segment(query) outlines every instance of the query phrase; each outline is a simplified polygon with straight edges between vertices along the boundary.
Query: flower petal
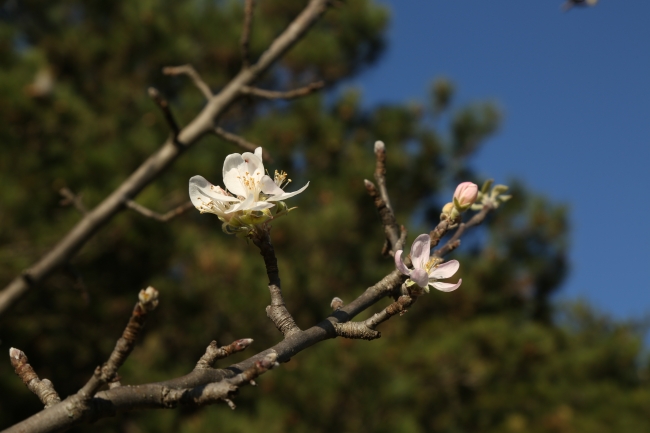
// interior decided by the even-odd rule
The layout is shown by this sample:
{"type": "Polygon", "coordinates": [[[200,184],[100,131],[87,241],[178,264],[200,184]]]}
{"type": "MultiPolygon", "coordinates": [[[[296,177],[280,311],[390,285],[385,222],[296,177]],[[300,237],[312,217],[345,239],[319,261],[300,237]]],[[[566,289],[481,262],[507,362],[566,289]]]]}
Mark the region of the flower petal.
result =
{"type": "MultiPolygon", "coordinates": [[[[234,194],[238,196],[247,196],[247,190],[242,182],[242,176],[237,168],[231,168],[230,170],[224,171],[223,180],[227,190],[234,194]]],[[[228,158],[233,155],[229,155],[228,158]]],[[[225,163],[224,166],[225,169],[225,163]]]]}
{"type": "Polygon", "coordinates": [[[255,211],[259,211],[270,208],[275,206],[275,204],[274,203],[270,203],[266,201],[259,201],[254,203],[248,210],[255,211]]]}
{"type": "Polygon", "coordinates": [[[430,271],[429,277],[436,279],[443,279],[448,278],[454,275],[458,270],[460,265],[457,260],[452,260],[441,264],[435,268],[430,271]]]}
{"type": "Polygon", "coordinates": [[[458,283],[454,284],[441,282],[435,281],[437,282],[430,282],[429,284],[435,288],[440,291],[446,292],[450,292],[456,290],[461,284],[463,279],[459,279],[458,283]]]}
{"type": "Polygon", "coordinates": [[[410,275],[411,271],[407,268],[403,262],[401,257],[403,253],[403,250],[398,250],[395,254],[394,258],[397,269],[405,275],[410,275]]]}
{"type": "Polygon", "coordinates": [[[237,169],[240,165],[244,163],[244,160],[241,154],[234,153],[229,155],[225,158],[223,168],[222,175],[225,179],[226,174],[233,169],[237,169]]]}
{"type": "Polygon", "coordinates": [[[412,263],[413,263],[414,269],[422,269],[429,259],[430,255],[430,236],[427,234],[420,234],[414,241],[411,247],[411,251],[410,251],[412,263]]]}
{"type": "Polygon", "coordinates": [[[235,212],[242,210],[247,210],[251,208],[254,204],[255,202],[253,194],[249,194],[244,201],[241,202],[232,207],[224,212],[227,214],[235,212]]]}
{"type": "Polygon", "coordinates": [[[254,152],[254,153],[261,161],[263,158],[263,152],[262,147],[257,147],[254,152]]]}
{"type": "Polygon", "coordinates": [[[428,276],[425,270],[421,268],[411,270],[410,279],[414,281],[417,285],[423,288],[425,288],[429,282],[428,277],[428,276]]]}
{"type": "Polygon", "coordinates": [[[244,165],[238,167],[240,174],[246,174],[246,172],[251,176],[256,179],[260,179],[264,174],[264,166],[261,157],[259,157],[254,153],[246,152],[241,155],[244,161],[244,165]]]}
{"type": "Polygon", "coordinates": [[[309,186],[309,182],[307,182],[307,184],[301,188],[299,190],[288,193],[284,192],[283,193],[278,195],[274,195],[268,198],[267,197],[267,201],[275,201],[284,200],[292,197],[302,192],[309,186]]]}
{"type": "Polygon", "coordinates": [[[261,189],[264,194],[271,195],[277,195],[285,193],[268,175],[264,175],[261,179],[261,189]]]}
{"type": "Polygon", "coordinates": [[[240,201],[238,198],[221,194],[218,192],[220,188],[213,185],[203,177],[198,175],[192,177],[189,181],[189,194],[192,202],[197,209],[200,209],[203,204],[208,202],[211,200],[215,200],[225,202],[235,202],[240,201]]]}

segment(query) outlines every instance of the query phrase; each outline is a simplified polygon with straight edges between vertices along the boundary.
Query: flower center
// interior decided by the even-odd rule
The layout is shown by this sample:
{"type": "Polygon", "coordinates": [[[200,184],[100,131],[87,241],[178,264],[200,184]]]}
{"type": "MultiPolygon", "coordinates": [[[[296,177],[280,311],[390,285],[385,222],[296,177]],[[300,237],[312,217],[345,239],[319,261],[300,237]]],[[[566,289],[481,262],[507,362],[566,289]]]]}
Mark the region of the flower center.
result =
{"type": "Polygon", "coordinates": [[[436,268],[437,266],[443,262],[443,259],[433,256],[435,257],[431,257],[424,267],[427,273],[430,274],[432,269],[436,268]]]}

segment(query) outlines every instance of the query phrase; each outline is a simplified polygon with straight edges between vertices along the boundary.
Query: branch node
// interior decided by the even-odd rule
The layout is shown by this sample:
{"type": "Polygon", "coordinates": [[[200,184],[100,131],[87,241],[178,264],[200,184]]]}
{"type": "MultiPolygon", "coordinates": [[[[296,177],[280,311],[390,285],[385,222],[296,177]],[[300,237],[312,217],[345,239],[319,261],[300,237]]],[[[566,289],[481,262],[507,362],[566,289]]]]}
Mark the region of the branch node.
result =
{"type": "Polygon", "coordinates": [[[28,359],[24,352],[15,348],[10,348],[9,352],[10,360],[15,372],[31,392],[32,392],[39,398],[46,408],[50,407],[60,402],[61,400],[51,381],[47,379],[40,379],[28,361],[28,359]]]}
{"type": "Polygon", "coordinates": [[[216,340],[213,340],[207,347],[204,355],[200,358],[195,367],[195,370],[208,369],[212,368],[214,361],[228,357],[230,355],[244,350],[253,343],[253,339],[246,338],[244,339],[239,339],[227,346],[218,347],[216,340]]]}
{"type": "Polygon", "coordinates": [[[58,203],[62,206],[66,206],[73,205],[81,214],[85,216],[88,212],[88,211],[82,200],[82,194],[74,194],[69,188],[65,187],[59,190],[59,194],[64,198],[58,203]]]}
{"type": "Polygon", "coordinates": [[[344,306],[344,302],[341,298],[337,297],[334,297],[331,302],[330,307],[335,311],[343,307],[344,306]]]}

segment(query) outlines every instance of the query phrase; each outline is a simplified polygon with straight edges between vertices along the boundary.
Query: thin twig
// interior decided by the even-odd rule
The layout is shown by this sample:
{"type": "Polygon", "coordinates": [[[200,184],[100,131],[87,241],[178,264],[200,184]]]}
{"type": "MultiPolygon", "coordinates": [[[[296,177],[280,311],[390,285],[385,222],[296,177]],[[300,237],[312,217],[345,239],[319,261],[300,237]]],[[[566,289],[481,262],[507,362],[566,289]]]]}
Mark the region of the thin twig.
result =
{"type": "Polygon", "coordinates": [[[243,29],[240,43],[242,59],[242,64],[243,68],[248,68],[250,63],[249,54],[249,46],[251,29],[252,25],[252,21],[254,9],[254,0],[245,0],[243,29]]]}
{"type": "Polygon", "coordinates": [[[173,139],[176,143],[179,133],[180,133],[180,129],[171,111],[167,100],[162,96],[158,90],[153,87],[148,87],[148,93],[149,95],[159,107],[163,113],[166,121],[171,131],[173,139]]]}
{"type": "Polygon", "coordinates": [[[484,205],[483,209],[472,217],[467,223],[461,223],[452,237],[440,248],[434,252],[434,256],[438,257],[442,257],[457,248],[460,244],[460,239],[461,237],[467,229],[482,223],[486,217],[488,213],[494,209],[491,205],[484,205]]]}
{"type": "Polygon", "coordinates": [[[146,289],[141,290],[139,294],[138,299],[128,323],[111,354],[106,362],[103,366],[97,367],[91,379],[80,389],[78,393],[81,399],[85,401],[90,400],[101,386],[115,379],[117,372],[133,349],[137,338],[144,325],[147,316],[149,312],[155,309],[158,303],[158,291],[151,286],[146,289]]]}
{"type": "Polygon", "coordinates": [[[179,134],[177,140],[168,139],[159,150],[148,158],[115,190],[71,229],[53,248],[29,268],[13,279],[0,294],[0,316],[31,288],[36,286],[61,266],[69,261],[94,234],[124,208],[124,203],[135,198],[137,194],[160,175],[185,151],[207,133],[232,104],[241,94],[241,88],[252,84],[296,43],[297,43],[326,10],[329,5],[329,0],[311,0],[304,9],[272,43],[253,65],[240,71],[218,94],[211,98],[203,109],[179,134]],[[177,146],[178,141],[184,146],[177,146]]]}
{"type": "Polygon", "coordinates": [[[297,89],[286,91],[273,91],[247,86],[242,87],[241,92],[242,94],[254,96],[269,99],[291,99],[305,96],[324,87],[326,83],[323,81],[318,81],[297,89]]]}
{"type": "Polygon", "coordinates": [[[387,242],[382,250],[383,254],[393,253],[397,250],[396,246],[398,246],[400,237],[400,227],[397,225],[394,213],[390,210],[381,196],[378,192],[376,187],[373,182],[366,179],[364,181],[364,185],[368,194],[373,200],[379,214],[387,242]]]}
{"type": "MultiPolygon", "coordinates": [[[[218,136],[229,142],[237,145],[243,149],[250,152],[254,152],[256,148],[260,146],[248,141],[244,138],[235,134],[229,132],[220,127],[214,127],[213,132],[218,136]]],[[[274,162],[267,151],[263,149],[263,157],[264,161],[269,162],[274,162]]]]}
{"type": "Polygon", "coordinates": [[[253,243],[260,249],[260,253],[264,260],[269,280],[269,289],[271,297],[271,303],[266,309],[267,315],[272,321],[276,327],[286,338],[301,331],[290,313],[287,309],[284,302],[281,289],[281,281],[279,275],[279,271],[275,254],[270,238],[269,229],[261,229],[256,232],[253,237],[253,243]]]}
{"type": "Polygon", "coordinates": [[[358,322],[352,322],[338,323],[334,325],[337,335],[345,338],[356,339],[373,340],[381,337],[381,333],[375,330],[379,325],[397,314],[403,315],[411,305],[417,300],[417,296],[413,295],[402,295],[396,301],[392,303],[380,312],[375,314],[364,321],[358,322]]]}
{"type": "Polygon", "coordinates": [[[212,341],[208,346],[204,355],[200,358],[195,367],[195,369],[204,369],[211,368],[216,360],[225,358],[233,354],[244,350],[253,343],[253,339],[247,338],[237,340],[229,345],[220,347],[218,347],[216,341],[212,341]]]}
{"type": "Polygon", "coordinates": [[[16,373],[31,392],[35,394],[47,408],[60,402],[61,400],[51,381],[47,379],[40,379],[30,364],[28,359],[24,352],[18,349],[10,348],[9,353],[11,363],[16,373]]]}
{"type": "Polygon", "coordinates": [[[132,200],[130,200],[125,203],[126,206],[135,211],[146,217],[154,219],[161,222],[166,222],[176,217],[181,215],[190,209],[194,207],[194,206],[191,202],[187,202],[163,214],[158,213],[151,210],[143,206],[132,200]]]}
{"type": "Polygon", "coordinates": [[[72,204],[82,215],[87,215],[88,211],[82,200],[82,194],[74,194],[69,188],[65,187],[59,190],[59,194],[64,198],[58,203],[63,206],[67,206],[72,204]]]}
{"type": "Polygon", "coordinates": [[[163,74],[172,76],[183,75],[181,74],[187,75],[191,78],[195,85],[202,93],[206,99],[206,100],[210,100],[213,96],[212,92],[210,88],[203,80],[190,63],[185,65],[164,67],[162,70],[163,74]]]}

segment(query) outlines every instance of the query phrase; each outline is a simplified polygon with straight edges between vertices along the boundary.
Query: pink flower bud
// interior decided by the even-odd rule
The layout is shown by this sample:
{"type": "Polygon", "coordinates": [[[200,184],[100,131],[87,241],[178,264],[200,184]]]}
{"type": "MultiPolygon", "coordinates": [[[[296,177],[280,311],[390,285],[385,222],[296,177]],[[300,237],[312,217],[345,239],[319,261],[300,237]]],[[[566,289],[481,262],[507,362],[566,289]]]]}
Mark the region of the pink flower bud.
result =
{"type": "Polygon", "coordinates": [[[478,186],[471,182],[463,182],[457,186],[454,195],[454,199],[463,209],[467,209],[470,206],[476,201],[478,194],[478,186]]]}

